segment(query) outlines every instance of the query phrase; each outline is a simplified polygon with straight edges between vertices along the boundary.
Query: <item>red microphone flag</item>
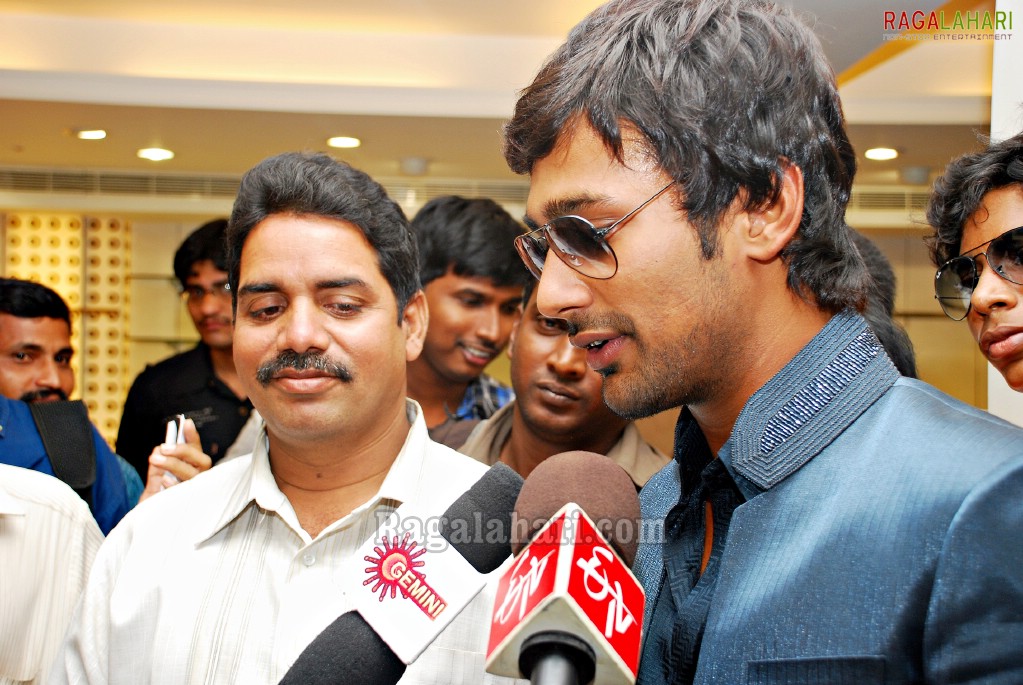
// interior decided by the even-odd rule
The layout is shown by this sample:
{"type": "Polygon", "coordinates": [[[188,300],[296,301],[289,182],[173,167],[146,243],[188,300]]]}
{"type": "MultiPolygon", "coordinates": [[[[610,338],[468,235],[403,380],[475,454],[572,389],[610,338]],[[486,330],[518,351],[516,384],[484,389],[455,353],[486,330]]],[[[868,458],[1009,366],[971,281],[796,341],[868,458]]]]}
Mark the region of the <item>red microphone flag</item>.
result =
{"type": "Polygon", "coordinates": [[[539,532],[500,579],[495,601],[487,654],[487,672],[510,677],[522,677],[518,664],[522,643],[533,634],[549,631],[567,632],[586,641],[596,655],[595,685],[630,685],[635,682],[638,667],[645,596],[641,586],[631,571],[614,552],[579,505],[568,503],[539,532]]]}

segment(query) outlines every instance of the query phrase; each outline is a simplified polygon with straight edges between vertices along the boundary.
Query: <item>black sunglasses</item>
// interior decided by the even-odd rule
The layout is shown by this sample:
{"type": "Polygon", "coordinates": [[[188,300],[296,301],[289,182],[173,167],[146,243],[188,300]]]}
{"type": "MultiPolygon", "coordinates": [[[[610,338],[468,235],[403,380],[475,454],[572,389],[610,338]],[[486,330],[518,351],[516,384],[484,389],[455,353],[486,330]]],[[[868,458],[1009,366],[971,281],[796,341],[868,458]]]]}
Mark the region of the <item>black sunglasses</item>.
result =
{"type": "Polygon", "coordinates": [[[540,227],[515,239],[515,247],[526,266],[536,278],[540,278],[549,248],[553,247],[555,254],[568,266],[579,273],[595,279],[609,279],[617,273],[618,264],[616,255],[607,240],[611,234],[667,190],[674,185],[674,181],[666,185],[637,207],[607,227],[598,229],[587,219],[573,215],[559,217],[540,227]]]}
{"type": "Polygon", "coordinates": [[[1014,284],[1023,285],[1023,227],[1017,227],[1009,230],[993,239],[964,252],[960,255],[946,262],[938,268],[935,277],[935,296],[947,316],[957,321],[966,318],[971,306],[971,298],[979,280],[980,274],[976,259],[980,254],[984,255],[988,266],[1000,277],[1014,284]],[[986,251],[977,252],[986,246],[986,251]]]}

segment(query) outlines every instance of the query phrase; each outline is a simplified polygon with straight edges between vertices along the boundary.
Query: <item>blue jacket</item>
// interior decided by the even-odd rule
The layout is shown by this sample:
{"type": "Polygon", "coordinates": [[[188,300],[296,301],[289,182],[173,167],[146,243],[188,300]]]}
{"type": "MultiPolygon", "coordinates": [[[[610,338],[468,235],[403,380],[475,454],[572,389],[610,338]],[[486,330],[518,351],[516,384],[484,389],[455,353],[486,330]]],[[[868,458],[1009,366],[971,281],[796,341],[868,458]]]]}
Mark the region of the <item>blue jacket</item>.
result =
{"type": "MultiPolygon", "coordinates": [[[[884,353],[862,356],[847,379],[835,382],[836,363],[855,357],[866,328],[858,315],[838,315],[795,359],[749,400],[719,456],[747,500],[733,513],[697,662],[696,683],[857,683],[1023,683],[1023,430],[949,397],[922,382],[898,377],[884,353]]],[[[673,461],[651,479],[640,495],[644,518],[662,519],[679,498],[679,466],[673,461]]],[[[646,542],[637,553],[636,572],[648,594],[648,609],[665,575],[660,544],[646,542]]],[[[652,676],[643,682],[657,682],[656,670],[640,668],[652,676]]],[[[659,659],[644,646],[643,659],[659,659]]]]}
{"type": "MultiPolygon", "coordinates": [[[[30,410],[27,404],[0,396],[0,462],[53,475],[53,470],[30,410]]],[[[93,514],[102,532],[106,535],[131,508],[124,478],[116,457],[98,431],[93,427],[93,441],[96,454],[96,479],[92,488],[93,514]]]]}

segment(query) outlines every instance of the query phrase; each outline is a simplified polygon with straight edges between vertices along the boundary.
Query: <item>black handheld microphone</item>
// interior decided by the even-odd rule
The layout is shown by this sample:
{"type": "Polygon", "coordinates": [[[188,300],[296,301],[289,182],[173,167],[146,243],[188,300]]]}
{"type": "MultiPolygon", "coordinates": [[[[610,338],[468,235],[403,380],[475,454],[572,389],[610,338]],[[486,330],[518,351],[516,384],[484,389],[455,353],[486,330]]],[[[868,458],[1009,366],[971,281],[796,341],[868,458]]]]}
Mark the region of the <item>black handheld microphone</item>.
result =
{"type": "MultiPolygon", "coordinates": [[[[281,681],[279,685],[393,685],[401,678],[408,662],[399,657],[389,643],[398,638],[406,642],[411,637],[421,651],[433,642],[440,630],[409,636],[407,624],[400,620],[391,621],[373,628],[359,611],[348,611],[325,628],[299,656],[281,681]]],[[[523,484],[522,478],[508,466],[499,463],[495,465],[478,481],[450,505],[440,519],[440,534],[452,550],[466,561],[481,575],[498,569],[511,553],[510,534],[515,501],[523,484]]],[[[459,598],[461,606],[452,605],[446,609],[457,613],[479,592],[478,588],[459,598]]]]}

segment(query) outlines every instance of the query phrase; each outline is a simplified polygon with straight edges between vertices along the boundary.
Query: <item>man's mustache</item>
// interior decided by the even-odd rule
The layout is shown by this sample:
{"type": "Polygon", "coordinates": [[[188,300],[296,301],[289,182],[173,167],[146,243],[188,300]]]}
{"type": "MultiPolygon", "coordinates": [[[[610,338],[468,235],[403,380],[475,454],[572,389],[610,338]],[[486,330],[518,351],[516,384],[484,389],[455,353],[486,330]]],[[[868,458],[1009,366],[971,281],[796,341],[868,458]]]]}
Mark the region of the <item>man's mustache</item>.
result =
{"type": "Polygon", "coordinates": [[[351,382],[353,377],[350,371],[341,363],[333,360],[321,353],[297,353],[293,351],[287,350],[280,353],[275,359],[260,366],[256,373],[256,379],[264,387],[268,386],[275,376],[287,369],[298,371],[316,370],[337,378],[344,382],[351,382]]]}
{"type": "Polygon", "coordinates": [[[59,388],[45,389],[27,392],[20,397],[21,401],[29,403],[40,401],[50,398],[56,398],[63,401],[68,401],[67,395],[59,388]]]}

